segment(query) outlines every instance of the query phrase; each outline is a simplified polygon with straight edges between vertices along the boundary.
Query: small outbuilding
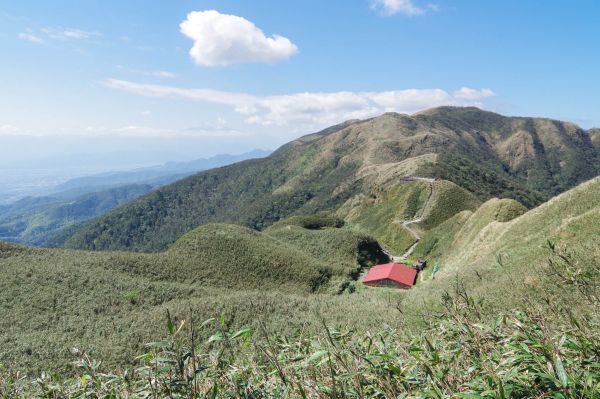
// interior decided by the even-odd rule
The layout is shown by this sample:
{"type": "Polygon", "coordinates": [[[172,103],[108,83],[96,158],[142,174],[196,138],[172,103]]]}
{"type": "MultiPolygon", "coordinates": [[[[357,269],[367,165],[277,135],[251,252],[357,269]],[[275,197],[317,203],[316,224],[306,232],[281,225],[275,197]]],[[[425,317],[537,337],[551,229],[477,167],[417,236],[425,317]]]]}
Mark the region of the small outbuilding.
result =
{"type": "Polygon", "coordinates": [[[364,278],[363,283],[368,286],[377,287],[385,287],[403,289],[411,288],[415,283],[417,274],[417,270],[404,264],[394,263],[387,263],[372,267],[364,278]]]}
{"type": "Polygon", "coordinates": [[[418,258],[413,265],[413,268],[417,270],[418,272],[423,271],[427,264],[426,260],[422,259],[423,258],[418,258]]]}

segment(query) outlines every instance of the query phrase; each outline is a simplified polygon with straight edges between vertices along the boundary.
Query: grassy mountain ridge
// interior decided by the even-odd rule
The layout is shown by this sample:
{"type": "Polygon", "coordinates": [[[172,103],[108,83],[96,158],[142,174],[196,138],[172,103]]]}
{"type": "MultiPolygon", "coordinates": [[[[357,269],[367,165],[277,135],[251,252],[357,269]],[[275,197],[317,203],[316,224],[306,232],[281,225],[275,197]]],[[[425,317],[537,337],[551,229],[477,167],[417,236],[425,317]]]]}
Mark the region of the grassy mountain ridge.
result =
{"type": "MultiPolygon", "coordinates": [[[[427,237],[420,243],[416,253],[426,254],[441,264],[440,272],[433,279],[429,278],[419,289],[406,293],[406,300],[410,301],[419,298],[431,297],[433,293],[448,290],[458,281],[470,289],[471,294],[484,298],[492,308],[504,309],[524,303],[526,298],[544,298],[544,291],[549,285],[544,276],[552,273],[548,269],[548,259],[551,255],[548,241],[565,251],[563,256],[577,258],[580,272],[591,275],[592,290],[599,290],[598,282],[600,277],[600,238],[600,176],[574,188],[527,212],[520,204],[505,200],[490,200],[474,212],[464,211],[439,226],[433,236],[427,237]],[[428,240],[438,237],[438,242],[433,245],[428,240]],[[507,291],[510,286],[510,295],[500,294],[507,291]]],[[[564,291],[561,295],[569,296],[576,287],[565,285],[554,289],[564,291]]]]}
{"type": "Polygon", "coordinates": [[[410,116],[392,113],[362,121],[351,121],[291,142],[264,159],[249,161],[201,173],[163,188],[96,220],[78,231],[66,241],[66,247],[97,250],[118,249],[153,251],[164,249],[184,233],[202,224],[214,222],[236,223],[257,229],[264,229],[277,220],[293,214],[310,214],[325,210],[334,211],[350,198],[359,193],[369,194],[381,168],[385,166],[392,183],[409,167],[393,168],[414,159],[418,161],[412,167],[416,174],[444,177],[485,199],[495,196],[513,198],[528,206],[532,206],[598,173],[598,152],[592,144],[588,134],[573,124],[537,118],[511,118],[473,108],[441,107],[410,116]]]}
{"type": "Polygon", "coordinates": [[[347,201],[338,211],[338,215],[345,218],[347,222],[347,227],[353,230],[366,232],[374,237],[389,250],[398,255],[404,253],[415,241],[413,235],[406,229],[402,227],[402,222],[421,219],[420,223],[411,225],[413,229],[417,229],[422,232],[431,229],[457,213],[466,209],[475,210],[481,203],[474,195],[449,181],[439,180],[432,183],[421,181],[410,181],[388,186],[382,189],[372,192],[370,196],[360,194],[347,201]]]}

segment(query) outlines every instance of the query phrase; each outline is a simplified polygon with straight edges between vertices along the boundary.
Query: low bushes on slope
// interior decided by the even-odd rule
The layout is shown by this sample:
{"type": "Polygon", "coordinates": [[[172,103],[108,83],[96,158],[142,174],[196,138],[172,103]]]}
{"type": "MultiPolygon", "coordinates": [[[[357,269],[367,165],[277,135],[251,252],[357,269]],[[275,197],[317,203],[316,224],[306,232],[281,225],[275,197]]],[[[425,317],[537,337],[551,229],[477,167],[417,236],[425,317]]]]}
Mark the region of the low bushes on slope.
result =
{"type": "Polygon", "coordinates": [[[297,226],[306,229],[315,230],[325,228],[341,228],[344,224],[344,220],[337,217],[329,213],[319,213],[314,215],[297,215],[286,218],[277,222],[272,225],[273,228],[277,228],[287,226],[297,226]]]}
{"type": "Polygon", "coordinates": [[[471,193],[449,181],[440,180],[433,182],[433,191],[430,205],[423,216],[423,220],[418,225],[424,229],[428,230],[440,224],[451,217],[464,210],[475,210],[480,205],[480,201],[471,193]]]}
{"type": "MultiPolygon", "coordinates": [[[[470,224],[474,227],[463,235],[459,228],[452,242],[446,241],[447,246],[440,252],[440,273],[420,286],[418,290],[411,290],[406,293],[406,301],[420,301],[425,308],[435,307],[427,298],[442,290],[449,290],[458,278],[476,294],[491,302],[498,310],[510,308],[524,301],[529,296],[548,296],[547,288],[551,285],[542,277],[547,274],[548,241],[570,248],[568,255],[580,260],[577,268],[583,271],[597,273],[600,265],[600,178],[596,178],[554,198],[548,202],[508,222],[493,221],[498,209],[491,205],[502,203],[498,200],[487,203],[481,210],[488,210],[488,223],[482,218],[473,217],[480,211],[474,213],[463,225],[467,230],[470,224]]],[[[557,300],[565,301],[575,290],[565,284],[554,289],[557,300]]],[[[419,317],[419,309],[413,309],[413,316],[416,321],[419,317]]]]}
{"type": "Polygon", "coordinates": [[[506,313],[488,323],[481,321],[483,303],[459,286],[454,292],[443,296],[444,311],[432,326],[414,335],[400,334],[393,329],[384,329],[365,335],[357,334],[351,330],[322,327],[321,334],[290,337],[275,335],[260,338],[261,334],[250,329],[231,330],[220,320],[209,320],[200,327],[211,332],[208,340],[196,341],[198,331],[185,322],[176,323],[167,312],[167,339],[149,344],[147,352],[140,356],[141,367],[122,373],[104,374],[98,364],[84,354],[78,363],[80,376],[73,379],[43,377],[34,384],[21,379],[10,369],[0,370],[0,395],[11,397],[64,397],[79,396],[124,397],[251,398],[271,397],[286,398],[386,398],[403,397],[510,398],[539,397],[596,399],[600,397],[600,333],[597,328],[598,303],[592,303],[597,309],[588,319],[575,317],[564,307],[554,307],[560,316],[560,323],[550,325],[544,314],[533,311],[515,311],[506,313]]]}
{"type": "Polygon", "coordinates": [[[183,236],[166,253],[159,255],[168,262],[177,258],[177,264],[171,268],[171,273],[182,273],[179,277],[189,279],[198,284],[229,288],[257,289],[276,288],[281,291],[316,291],[322,285],[326,284],[332,273],[331,267],[322,263],[296,248],[284,244],[262,233],[244,227],[233,225],[214,224],[202,226],[183,236]]]}
{"type": "Polygon", "coordinates": [[[401,254],[414,243],[415,239],[411,233],[401,226],[402,222],[423,218],[419,224],[412,224],[411,228],[427,230],[431,229],[463,210],[475,210],[480,203],[478,199],[472,194],[451,182],[442,180],[431,183],[416,181],[394,185],[385,189],[381,193],[375,194],[375,198],[361,197],[347,202],[338,213],[345,216],[350,228],[367,232],[396,254],[401,254]]]}
{"type": "Polygon", "coordinates": [[[301,251],[307,253],[332,268],[334,274],[344,277],[352,277],[356,279],[361,269],[383,262],[387,261],[388,257],[382,250],[378,242],[370,236],[345,229],[333,229],[313,230],[295,226],[274,225],[264,232],[268,235],[301,251]]]}
{"type": "Polygon", "coordinates": [[[414,242],[414,237],[400,225],[402,221],[415,218],[426,202],[429,194],[428,183],[419,181],[397,184],[389,187],[371,197],[361,196],[350,200],[337,212],[345,217],[349,229],[365,232],[372,235],[387,248],[395,253],[401,253],[414,242]]]}
{"type": "MultiPolygon", "coordinates": [[[[360,253],[351,250],[352,244],[342,245],[346,236],[333,234],[331,243],[341,247],[327,252],[331,258],[341,258],[341,262],[324,263],[321,251],[307,247],[317,243],[316,235],[328,236],[328,230],[309,230],[309,239],[300,246],[240,226],[224,225],[207,225],[185,236],[167,252],[155,254],[34,249],[0,242],[0,305],[4,312],[0,320],[0,364],[9,364],[34,376],[43,370],[67,373],[72,372],[70,348],[83,348],[107,366],[118,367],[130,364],[148,341],[154,340],[166,308],[171,309],[176,317],[183,318],[191,309],[199,320],[222,315],[230,327],[247,326],[292,334],[300,330],[314,330],[323,319],[334,324],[350,323],[362,330],[385,322],[386,299],[371,295],[362,296],[358,304],[351,295],[331,295],[324,292],[338,292],[342,281],[348,279],[347,274],[362,262],[360,253]]],[[[364,239],[352,234],[357,249],[364,239]]]]}
{"type": "Polygon", "coordinates": [[[470,244],[481,231],[484,228],[494,221],[501,222],[507,222],[525,213],[527,209],[516,201],[509,199],[491,199],[483,204],[474,211],[463,211],[455,215],[427,232],[422,239],[416,248],[414,254],[417,256],[426,257],[434,261],[441,260],[451,252],[457,248],[462,248],[470,244]]]}

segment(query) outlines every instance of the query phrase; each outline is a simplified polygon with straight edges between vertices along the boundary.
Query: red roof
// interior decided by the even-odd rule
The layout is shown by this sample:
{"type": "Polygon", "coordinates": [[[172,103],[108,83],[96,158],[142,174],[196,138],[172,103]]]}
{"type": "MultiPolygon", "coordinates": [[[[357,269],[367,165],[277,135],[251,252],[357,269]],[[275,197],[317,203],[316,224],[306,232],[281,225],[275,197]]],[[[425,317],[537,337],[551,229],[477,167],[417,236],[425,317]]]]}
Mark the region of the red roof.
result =
{"type": "Polygon", "coordinates": [[[389,263],[385,264],[377,265],[371,268],[363,280],[364,284],[365,283],[388,279],[410,287],[414,285],[415,279],[417,274],[417,270],[402,264],[394,263],[389,263]]]}

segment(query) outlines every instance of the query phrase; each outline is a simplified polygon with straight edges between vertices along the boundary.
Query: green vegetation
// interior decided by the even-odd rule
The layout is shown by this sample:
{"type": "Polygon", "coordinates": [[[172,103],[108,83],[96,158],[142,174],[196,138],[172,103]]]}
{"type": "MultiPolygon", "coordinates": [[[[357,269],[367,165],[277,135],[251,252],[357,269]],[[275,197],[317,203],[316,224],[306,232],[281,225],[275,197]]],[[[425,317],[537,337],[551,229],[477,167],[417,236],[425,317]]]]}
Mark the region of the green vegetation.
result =
{"type": "MultiPolygon", "coordinates": [[[[578,317],[591,310],[577,302],[580,288],[596,296],[600,258],[599,178],[582,185],[527,213],[507,222],[505,214],[518,214],[522,208],[510,200],[494,200],[482,205],[476,212],[464,211],[433,229],[447,228],[447,232],[466,230],[452,239],[467,241],[459,246],[447,245],[440,253],[441,270],[434,279],[427,279],[409,291],[362,289],[353,293],[347,284],[353,272],[381,256],[374,241],[344,228],[307,229],[281,224],[262,233],[231,225],[206,225],[183,237],[165,253],[151,254],[34,249],[7,244],[0,245],[0,300],[6,312],[0,323],[0,363],[10,365],[11,369],[36,373],[45,370],[72,373],[70,348],[83,350],[108,368],[128,367],[144,349],[144,343],[155,340],[167,308],[177,320],[189,318],[190,311],[196,321],[222,315],[227,329],[247,327],[293,337],[302,332],[308,337],[322,330],[322,319],[330,326],[352,326],[358,335],[381,330],[386,325],[415,333],[428,326],[443,309],[439,301],[440,294],[454,290],[457,280],[486,305],[481,314],[482,322],[488,323],[494,317],[536,299],[535,306],[526,305],[553,320],[549,305],[563,302],[578,317]],[[578,271],[573,278],[557,283],[549,269],[548,238],[557,244],[552,249],[571,264],[560,269],[578,271]],[[577,279],[587,278],[587,287],[577,279]]],[[[212,332],[206,331],[197,338],[207,340],[212,332]]]]}
{"type": "MultiPolygon", "coordinates": [[[[378,242],[369,236],[344,229],[333,228],[318,230],[304,228],[293,225],[287,225],[285,220],[265,230],[265,233],[272,237],[301,251],[309,254],[334,270],[338,280],[342,280],[336,285],[343,289],[347,287],[349,282],[357,279],[361,271],[375,264],[389,261],[388,256],[384,254],[378,242]]],[[[287,220],[294,222],[297,218],[293,217],[287,220]]]]}
{"type": "Polygon", "coordinates": [[[549,198],[538,191],[527,188],[525,183],[512,176],[504,170],[489,165],[489,160],[482,161],[473,160],[471,157],[452,151],[440,155],[437,163],[427,167],[423,167],[420,173],[427,175],[437,176],[443,179],[451,181],[472,193],[482,200],[486,200],[492,197],[505,198],[512,198],[529,207],[538,205],[549,198]]]}
{"type": "Polygon", "coordinates": [[[184,236],[166,252],[153,254],[114,252],[91,252],[26,248],[11,244],[0,244],[0,301],[5,312],[0,321],[0,364],[19,364],[18,369],[35,375],[43,370],[70,372],[70,349],[74,347],[85,350],[108,366],[120,366],[133,363],[135,354],[143,350],[144,343],[155,338],[166,309],[172,309],[174,317],[182,317],[192,308],[198,320],[223,314],[228,326],[247,326],[257,329],[262,326],[272,331],[293,333],[305,329],[316,329],[323,317],[334,325],[349,321],[364,330],[385,321],[384,314],[369,314],[369,309],[386,307],[386,298],[367,296],[357,305],[348,294],[337,295],[348,283],[357,270],[382,256],[379,247],[371,238],[337,229],[304,230],[293,237],[273,231],[268,235],[239,226],[214,224],[203,226],[184,236]],[[326,253],[311,247],[311,243],[327,249],[326,253]],[[322,240],[327,240],[336,245],[330,247],[322,240]]]}
{"type": "Polygon", "coordinates": [[[72,226],[105,213],[121,204],[136,198],[152,189],[151,185],[128,185],[78,196],[74,198],[50,197],[27,198],[0,209],[0,240],[36,245],[43,245],[61,230],[72,226]]]}
{"type": "Polygon", "coordinates": [[[588,132],[592,145],[594,145],[597,151],[600,151],[600,128],[593,128],[595,129],[590,129],[588,132]]]}
{"type": "Polygon", "coordinates": [[[451,182],[439,180],[433,183],[431,201],[422,217],[424,218],[419,224],[420,227],[426,230],[430,229],[440,224],[459,212],[465,210],[474,210],[480,205],[480,201],[472,194],[464,189],[451,182]]]}
{"type": "Polygon", "coordinates": [[[600,177],[588,181],[529,211],[516,198],[529,207],[588,176],[582,167],[596,162],[590,139],[573,125],[540,119],[508,118],[478,110],[443,107],[412,116],[393,114],[337,126],[290,143],[268,157],[201,173],[149,194],[63,236],[69,246],[105,250],[127,249],[131,252],[91,252],[62,249],[40,249],[0,243],[0,302],[5,313],[0,325],[0,397],[102,397],[306,397],[357,398],[416,397],[519,397],[599,398],[600,214],[600,177]],[[362,287],[357,278],[370,265],[388,260],[379,244],[400,253],[415,240],[401,224],[407,220],[422,237],[412,256],[425,256],[430,264],[410,291],[362,287]],[[448,173],[448,180],[430,181],[401,179],[418,168],[448,173]],[[44,375],[34,384],[32,379],[44,370],[63,377],[44,375]],[[166,316],[168,337],[158,342],[166,316]],[[431,271],[434,262],[441,266],[434,276],[431,271]],[[565,156],[565,162],[556,167],[555,159],[565,156]]]}
{"type": "MultiPolygon", "coordinates": [[[[14,371],[0,368],[0,395],[4,397],[173,397],[202,398],[276,397],[283,398],[309,397],[332,398],[453,397],[496,397],[507,398],[540,397],[597,399],[600,395],[600,334],[597,327],[600,302],[587,288],[592,280],[576,273],[548,274],[557,284],[575,278],[582,288],[573,299],[585,302],[591,308],[589,313],[579,316],[569,310],[570,303],[552,302],[553,319],[536,310],[536,302],[529,302],[530,309],[508,312],[487,320],[481,316],[487,312],[485,302],[471,295],[460,285],[442,296],[443,311],[432,325],[419,333],[405,334],[389,328],[363,335],[351,330],[322,327],[320,333],[300,334],[292,337],[244,328],[231,330],[222,318],[208,320],[197,326],[190,314],[188,320],[175,320],[167,310],[165,339],[148,344],[145,353],[138,357],[139,366],[122,372],[106,374],[88,354],[76,351],[78,377],[71,379],[44,376],[33,383],[23,379],[14,371]]],[[[565,262],[559,253],[547,263],[565,262]]],[[[554,298],[558,297],[551,291],[547,291],[554,298]]]]}
{"type": "MultiPolygon", "coordinates": [[[[441,269],[434,279],[427,279],[419,286],[419,290],[411,290],[406,293],[406,301],[418,301],[427,307],[435,306],[428,299],[438,292],[451,289],[457,278],[477,296],[486,300],[499,311],[524,304],[528,295],[543,298],[549,283],[542,278],[547,272],[548,240],[563,248],[568,247],[568,256],[579,260],[581,269],[589,268],[598,270],[600,259],[600,178],[596,178],[554,198],[550,201],[510,221],[504,222],[497,220],[505,213],[504,209],[513,208],[512,214],[523,208],[510,200],[490,200],[473,213],[463,212],[433,230],[432,237],[439,239],[427,255],[431,261],[439,261],[441,269]]],[[[562,297],[570,296],[573,290],[567,286],[556,287],[562,297]]],[[[415,254],[423,253],[431,238],[427,236],[419,245],[415,254]]],[[[418,319],[418,311],[413,318],[418,319]]]]}
{"type": "MultiPolygon", "coordinates": [[[[598,174],[600,166],[598,152],[587,133],[572,124],[536,118],[511,118],[473,108],[441,107],[411,116],[389,113],[369,120],[348,122],[299,139],[284,146],[267,158],[244,162],[204,172],[167,186],[119,208],[77,229],[69,236],[62,237],[65,247],[95,250],[161,251],[189,231],[205,223],[234,223],[261,230],[283,218],[293,215],[309,215],[324,211],[334,212],[350,198],[362,194],[368,197],[398,183],[410,164],[420,165],[415,174],[439,177],[453,182],[484,200],[494,197],[512,198],[529,207],[538,205],[552,196],[598,174]],[[385,182],[378,172],[385,170],[385,182]]],[[[395,247],[405,246],[409,237],[402,238],[402,232],[386,231],[380,233],[395,247]],[[389,241],[392,236],[400,238],[389,241]]]]}
{"type": "Polygon", "coordinates": [[[429,186],[427,182],[415,181],[393,186],[376,195],[370,197],[360,196],[352,199],[343,206],[338,213],[345,216],[350,230],[367,232],[377,239],[384,246],[395,253],[403,253],[414,241],[414,237],[401,226],[401,221],[414,219],[425,204],[429,196],[429,186]]]}
{"type": "Polygon", "coordinates": [[[344,216],[348,222],[348,228],[357,231],[368,232],[387,248],[397,254],[403,254],[415,241],[414,236],[401,225],[403,221],[422,219],[420,223],[410,226],[423,231],[431,229],[463,210],[474,210],[481,203],[474,195],[450,182],[438,180],[432,183],[421,181],[411,181],[395,185],[385,189],[381,192],[368,197],[361,195],[351,199],[339,209],[338,214],[344,216]]]}
{"type": "Polygon", "coordinates": [[[272,227],[275,228],[285,226],[296,226],[313,230],[331,227],[332,228],[340,228],[345,224],[344,220],[328,213],[320,213],[315,215],[301,215],[289,217],[273,224],[272,227]]]}

